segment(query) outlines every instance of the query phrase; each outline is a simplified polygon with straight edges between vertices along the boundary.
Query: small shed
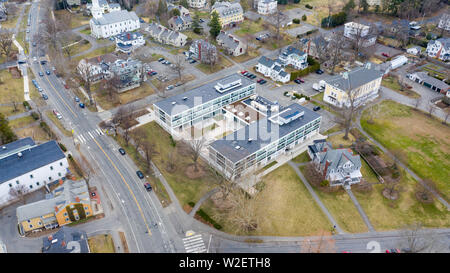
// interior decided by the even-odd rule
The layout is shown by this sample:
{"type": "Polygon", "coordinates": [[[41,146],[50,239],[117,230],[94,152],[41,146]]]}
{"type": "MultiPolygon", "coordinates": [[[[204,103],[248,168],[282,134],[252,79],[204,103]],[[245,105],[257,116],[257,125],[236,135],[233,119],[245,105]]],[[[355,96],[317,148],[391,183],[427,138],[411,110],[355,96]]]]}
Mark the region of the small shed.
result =
{"type": "Polygon", "coordinates": [[[403,56],[405,55],[401,55],[396,57],[391,60],[391,69],[395,69],[407,63],[408,61],[407,57],[403,56]]]}

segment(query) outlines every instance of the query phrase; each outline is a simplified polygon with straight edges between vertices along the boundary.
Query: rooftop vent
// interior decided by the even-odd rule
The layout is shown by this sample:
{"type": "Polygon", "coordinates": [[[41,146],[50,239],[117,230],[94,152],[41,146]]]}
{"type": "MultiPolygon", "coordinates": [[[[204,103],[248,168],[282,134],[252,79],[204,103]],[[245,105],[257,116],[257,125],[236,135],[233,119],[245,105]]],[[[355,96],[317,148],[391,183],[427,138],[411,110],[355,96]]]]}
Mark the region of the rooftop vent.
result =
{"type": "Polygon", "coordinates": [[[172,105],[175,105],[176,104],[175,100],[173,103],[172,101],[172,105]]]}
{"type": "Polygon", "coordinates": [[[58,240],[59,239],[55,239],[51,241],[52,244],[56,243],[58,240]]]}
{"type": "Polygon", "coordinates": [[[344,79],[348,79],[348,72],[344,72],[342,75],[344,79]]]}
{"type": "Polygon", "coordinates": [[[240,146],[235,146],[235,149],[238,150],[240,149],[240,146]]]}
{"type": "Polygon", "coordinates": [[[6,150],[6,146],[2,146],[2,149],[5,150],[6,150]]]}
{"type": "Polygon", "coordinates": [[[183,100],[187,100],[188,98],[187,97],[183,97],[183,100]]]}
{"type": "Polygon", "coordinates": [[[249,137],[248,142],[252,142],[252,140],[254,139],[250,138],[249,137]]]}
{"type": "Polygon", "coordinates": [[[22,157],[22,153],[20,152],[17,154],[19,158],[22,157]]]}

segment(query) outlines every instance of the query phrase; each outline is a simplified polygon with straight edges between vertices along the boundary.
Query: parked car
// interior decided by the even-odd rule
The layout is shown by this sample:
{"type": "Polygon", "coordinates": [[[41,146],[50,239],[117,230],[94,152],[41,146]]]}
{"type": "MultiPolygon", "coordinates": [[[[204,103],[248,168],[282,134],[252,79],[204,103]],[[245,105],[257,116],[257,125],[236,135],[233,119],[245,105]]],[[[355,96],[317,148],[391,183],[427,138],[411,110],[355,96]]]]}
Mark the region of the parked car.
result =
{"type": "Polygon", "coordinates": [[[126,153],[124,149],[123,148],[119,148],[118,150],[121,155],[125,155],[126,153]]]}
{"type": "Polygon", "coordinates": [[[242,75],[243,75],[249,71],[246,70],[244,70],[240,72],[242,75]]]}
{"type": "Polygon", "coordinates": [[[46,74],[49,75],[51,74],[50,70],[46,70],[46,74]]]}
{"type": "Polygon", "coordinates": [[[306,82],[302,79],[300,78],[299,78],[296,79],[298,80],[302,83],[306,82]]]}
{"type": "Polygon", "coordinates": [[[191,64],[196,63],[196,60],[192,59],[192,60],[188,62],[191,64]]]}
{"type": "Polygon", "coordinates": [[[294,82],[298,84],[302,84],[301,83],[298,79],[295,79],[294,82]]]}
{"type": "Polygon", "coordinates": [[[137,171],[136,172],[137,176],[141,179],[144,179],[144,177],[143,173],[139,170],[137,171]]]}
{"type": "Polygon", "coordinates": [[[64,87],[67,89],[69,89],[69,86],[66,84],[64,84],[64,87]]]}
{"type": "Polygon", "coordinates": [[[156,71],[152,71],[150,75],[152,76],[158,74],[156,71]]]}
{"type": "Polygon", "coordinates": [[[263,79],[264,80],[260,81],[260,84],[265,84],[267,81],[263,79]]]}
{"type": "Polygon", "coordinates": [[[398,249],[392,248],[394,249],[386,249],[386,251],[384,252],[389,253],[400,253],[402,252],[398,249]]]}
{"type": "Polygon", "coordinates": [[[384,52],[381,54],[381,55],[388,58],[389,56],[390,55],[384,52]]]}
{"type": "Polygon", "coordinates": [[[62,115],[56,110],[54,108],[53,113],[58,119],[62,119],[62,115]]]}
{"type": "Polygon", "coordinates": [[[174,86],[172,85],[170,85],[166,87],[166,90],[170,90],[174,88],[174,86]]]}
{"type": "Polygon", "coordinates": [[[42,96],[43,99],[46,100],[48,99],[48,96],[47,95],[43,93],[42,96]]]}
{"type": "Polygon", "coordinates": [[[48,62],[45,60],[41,60],[40,64],[41,62],[41,65],[44,65],[48,62]]]}
{"type": "Polygon", "coordinates": [[[35,57],[37,56],[33,57],[33,62],[37,62],[37,57],[35,57]]]}
{"type": "Polygon", "coordinates": [[[77,102],[81,101],[80,100],[76,95],[75,100],[77,102]]]}
{"type": "Polygon", "coordinates": [[[79,107],[81,108],[85,108],[85,107],[84,103],[79,103],[79,107]]]}
{"type": "Polygon", "coordinates": [[[145,183],[144,186],[147,191],[152,191],[152,188],[150,184],[149,183],[145,183]]]}
{"type": "Polygon", "coordinates": [[[165,60],[164,58],[160,58],[159,57],[158,62],[161,62],[165,60]]]}
{"type": "Polygon", "coordinates": [[[43,92],[43,89],[40,87],[38,87],[38,91],[41,92],[43,92]]]}
{"type": "Polygon", "coordinates": [[[321,107],[319,106],[315,106],[313,109],[313,111],[317,111],[321,109],[321,107]]]}
{"type": "Polygon", "coordinates": [[[116,39],[114,37],[110,37],[109,39],[110,41],[114,41],[116,39]]]}
{"type": "Polygon", "coordinates": [[[319,69],[315,71],[317,72],[315,73],[319,74],[323,74],[324,73],[323,70],[319,69]]]}
{"type": "Polygon", "coordinates": [[[198,20],[202,23],[206,21],[205,20],[201,18],[198,20]]]}
{"type": "Polygon", "coordinates": [[[39,76],[43,77],[44,75],[44,73],[43,72],[39,72],[39,76]]]}
{"type": "Polygon", "coordinates": [[[256,78],[256,75],[252,74],[248,77],[252,79],[256,78]]]}
{"type": "Polygon", "coordinates": [[[141,23],[145,23],[145,21],[141,18],[139,18],[139,22],[141,23]]]}
{"type": "Polygon", "coordinates": [[[175,87],[181,86],[183,83],[181,82],[179,82],[175,84],[175,87]]]}
{"type": "Polygon", "coordinates": [[[36,47],[37,43],[36,45],[36,42],[33,42],[32,45],[34,47],[36,47]]]}

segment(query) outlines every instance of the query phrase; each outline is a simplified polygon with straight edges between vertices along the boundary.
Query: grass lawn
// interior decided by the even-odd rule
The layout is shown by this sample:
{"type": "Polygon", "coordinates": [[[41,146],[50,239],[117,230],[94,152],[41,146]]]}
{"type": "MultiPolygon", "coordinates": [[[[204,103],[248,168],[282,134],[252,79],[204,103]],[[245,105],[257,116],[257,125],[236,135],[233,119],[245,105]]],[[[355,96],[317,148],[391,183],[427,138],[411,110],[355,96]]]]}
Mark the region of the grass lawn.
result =
{"type": "Polygon", "coordinates": [[[307,152],[308,151],[306,151],[302,153],[296,157],[292,159],[293,162],[298,163],[305,163],[311,161],[311,160],[307,152]]]}
{"type": "Polygon", "coordinates": [[[26,128],[13,130],[14,131],[18,138],[32,137],[34,141],[46,141],[50,140],[47,133],[38,125],[40,124],[37,124],[26,128]]]}
{"type": "Polygon", "coordinates": [[[239,29],[233,33],[239,36],[244,36],[248,34],[254,34],[256,33],[264,30],[263,23],[264,22],[262,19],[258,21],[254,21],[247,19],[245,20],[239,24],[239,29]]]}
{"type": "Polygon", "coordinates": [[[13,78],[11,73],[6,69],[0,71],[0,103],[10,103],[14,101],[20,103],[21,105],[24,100],[23,78],[20,76],[20,78],[13,78]]]}
{"type": "MultiPolygon", "coordinates": [[[[332,225],[315,202],[300,179],[292,168],[287,163],[264,177],[260,183],[264,183],[264,187],[259,193],[257,212],[259,216],[259,224],[257,229],[248,235],[275,236],[299,236],[318,235],[322,231],[330,231],[332,225]]],[[[213,216],[215,211],[206,205],[213,204],[210,202],[202,206],[206,212],[213,216]]],[[[229,224],[220,222],[225,232],[230,231],[229,224]]]]}
{"type": "Polygon", "coordinates": [[[361,126],[386,148],[399,154],[400,159],[405,163],[418,175],[424,179],[430,179],[435,182],[444,197],[449,200],[450,192],[450,188],[448,184],[450,180],[450,137],[450,128],[444,125],[439,121],[426,115],[425,113],[416,111],[410,107],[399,104],[392,101],[383,101],[380,105],[380,112],[372,124],[367,123],[368,115],[367,111],[364,112],[361,119],[361,126]]]}
{"type": "Polygon", "coordinates": [[[97,91],[93,92],[95,97],[96,102],[105,110],[108,110],[117,106],[128,103],[133,101],[138,100],[155,93],[155,90],[147,84],[143,82],[140,87],[124,92],[119,94],[119,100],[115,103],[110,101],[107,94],[101,94],[97,91]]]}
{"type": "Polygon", "coordinates": [[[382,85],[398,93],[406,96],[412,98],[417,98],[421,97],[420,94],[417,93],[412,90],[405,88],[402,90],[397,78],[392,76],[388,76],[385,78],[383,78],[382,83],[382,85]]]}
{"type": "Polygon", "coordinates": [[[19,118],[9,121],[9,124],[12,129],[18,129],[26,126],[27,125],[32,123],[35,122],[34,118],[30,116],[24,116],[26,117],[19,118]]]}
{"type": "Polygon", "coordinates": [[[235,61],[240,63],[245,62],[251,59],[258,57],[260,54],[257,49],[252,49],[249,47],[246,54],[241,55],[236,57],[235,56],[231,56],[229,57],[235,61]]]}
{"type": "MultiPolygon", "coordinates": [[[[158,154],[154,156],[153,162],[155,163],[172,188],[182,206],[190,202],[196,203],[201,197],[214,187],[213,183],[209,183],[209,179],[207,174],[197,179],[190,179],[185,173],[187,167],[193,164],[191,159],[178,153],[171,144],[170,135],[155,122],[151,122],[136,129],[137,130],[143,130],[146,134],[146,140],[155,144],[158,154]],[[169,154],[174,151],[176,155],[174,159],[176,162],[176,168],[174,172],[167,172],[166,167],[167,161],[169,154]]],[[[207,165],[203,161],[199,160],[199,165],[205,166],[207,165]]]]}
{"type": "Polygon", "coordinates": [[[115,253],[114,243],[111,235],[107,234],[101,234],[88,238],[88,242],[91,253],[115,253]]]}
{"type": "Polygon", "coordinates": [[[87,35],[90,35],[91,33],[91,32],[90,28],[87,28],[82,30],[79,32],[87,35]]]}
{"type": "Polygon", "coordinates": [[[203,35],[195,33],[192,31],[191,30],[183,32],[187,37],[193,39],[191,40],[206,39],[205,34],[204,32],[204,35],[203,35]]]}
{"type": "MultiPolygon", "coordinates": [[[[83,39],[79,42],[70,46],[70,55],[72,56],[85,51],[91,48],[91,43],[90,45],[89,41],[83,39]]],[[[67,57],[67,52],[65,51],[63,51],[65,56],[67,57]]]]}
{"type": "Polygon", "coordinates": [[[322,133],[324,134],[322,135],[326,135],[330,134],[343,130],[343,129],[340,125],[336,125],[326,131],[322,133]]]}
{"type": "MultiPolygon", "coordinates": [[[[9,29],[11,30],[15,28],[17,23],[17,21],[19,17],[19,13],[20,11],[18,9],[17,13],[12,15],[8,14],[8,17],[6,21],[2,22],[1,23],[1,28],[4,29],[9,29]]],[[[27,20],[27,17],[24,16],[22,20],[27,20]]]]}
{"type": "Polygon", "coordinates": [[[212,67],[212,70],[210,65],[201,63],[196,65],[196,68],[207,74],[210,74],[215,73],[232,65],[232,64],[229,60],[224,57],[220,55],[219,54],[219,62],[212,67]]]}
{"type": "MultiPolygon", "coordinates": [[[[423,204],[418,202],[414,193],[417,182],[402,169],[402,178],[400,182],[402,190],[399,199],[395,201],[391,201],[382,196],[382,191],[385,185],[374,185],[373,191],[369,193],[362,193],[354,191],[355,196],[365,212],[376,230],[388,230],[401,228],[405,225],[420,222],[426,227],[450,227],[450,215],[443,204],[437,201],[431,204],[423,204]]],[[[367,176],[363,173],[365,178],[367,176]]]]}
{"type": "Polygon", "coordinates": [[[72,136],[72,132],[66,129],[61,122],[52,112],[52,111],[49,110],[45,112],[45,113],[50,120],[51,118],[51,120],[65,136],[71,137],[72,136]]]}
{"type": "Polygon", "coordinates": [[[57,19],[61,19],[63,15],[70,14],[71,20],[71,28],[76,28],[85,25],[89,25],[89,21],[91,18],[91,16],[83,16],[83,14],[81,13],[73,13],[75,14],[70,13],[66,10],[58,10],[54,11],[55,16],[57,19]]]}
{"type": "Polygon", "coordinates": [[[114,52],[116,48],[116,45],[114,44],[112,45],[106,46],[99,48],[98,48],[87,54],[82,55],[72,59],[74,61],[77,63],[82,59],[95,57],[101,55],[114,52]]]}
{"type": "Polygon", "coordinates": [[[334,149],[339,148],[340,148],[342,144],[342,148],[347,148],[351,146],[351,145],[355,140],[354,136],[350,133],[348,135],[348,140],[346,140],[343,138],[345,134],[346,133],[341,133],[329,137],[328,136],[327,141],[331,143],[334,149]]]}

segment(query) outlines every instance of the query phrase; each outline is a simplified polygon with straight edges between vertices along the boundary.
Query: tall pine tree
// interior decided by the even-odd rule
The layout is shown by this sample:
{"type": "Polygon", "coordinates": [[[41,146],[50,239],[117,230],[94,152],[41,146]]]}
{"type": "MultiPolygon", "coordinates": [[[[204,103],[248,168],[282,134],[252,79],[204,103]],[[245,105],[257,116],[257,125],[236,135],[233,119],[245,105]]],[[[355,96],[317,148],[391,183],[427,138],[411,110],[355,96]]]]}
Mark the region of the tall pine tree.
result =
{"type": "Polygon", "coordinates": [[[192,27],[194,33],[198,34],[202,34],[203,30],[202,26],[200,24],[200,19],[198,13],[196,12],[193,18],[192,27]]]}
{"type": "Polygon", "coordinates": [[[0,113],[0,145],[6,144],[14,141],[17,140],[17,137],[12,130],[9,125],[9,123],[5,116],[4,115],[0,113]]]}
{"type": "Polygon", "coordinates": [[[210,22],[208,25],[210,28],[210,32],[211,36],[215,39],[219,34],[222,28],[219,20],[219,16],[217,12],[215,10],[212,15],[212,17],[210,22]]]}

